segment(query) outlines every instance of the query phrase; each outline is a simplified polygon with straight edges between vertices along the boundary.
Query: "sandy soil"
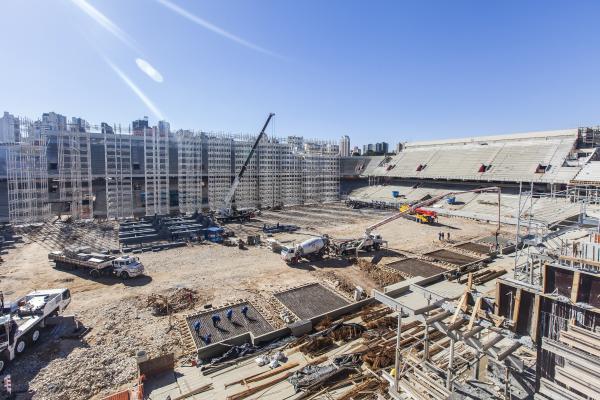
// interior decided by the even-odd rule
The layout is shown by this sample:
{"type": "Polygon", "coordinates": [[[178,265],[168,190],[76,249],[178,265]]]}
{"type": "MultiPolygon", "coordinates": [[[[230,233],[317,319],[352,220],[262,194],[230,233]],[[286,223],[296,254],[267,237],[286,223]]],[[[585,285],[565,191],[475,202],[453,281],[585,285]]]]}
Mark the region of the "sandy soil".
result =
{"type": "MultiPolygon", "coordinates": [[[[68,399],[77,396],[90,397],[99,393],[105,394],[127,383],[135,375],[135,363],[132,356],[139,348],[154,353],[174,350],[178,356],[182,356],[177,329],[168,330],[167,317],[153,317],[145,305],[148,294],[166,292],[180,286],[196,290],[201,300],[196,308],[206,303],[218,304],[259,294],[266,295],[274,291],[321,279],[323,272],[331,271],[369,290],[377,286],[358,267],[341,260],[327,260],[290,267],[266,247],[251,247],[246,250],[211,244],[205,244],[139,255],[149,276],[125,281],[109,278],[94,281],[84,274],[53,269],[47,258],[48,251],[56,244],[30,242],[26,236],[24,243],[9,251],[0,267],[0,288],[8,300],[35,289],[61,287],[70,288],[73,296],[68,311],[93,330],[81,343],[65,344],[53,339],[53,343],[42,343],[9,366],[14,385],[21,390],[35,391],[34,398],[68,399]]],[[[274,235],[276,239],[287,242],[301,241],[310,235],[327,234],[335,238],[359,237],[367,226],[393,213],[373,210],[351,210],[338,203],[321,207],[300,207],[279,212],[266,212],[247,226],[229,225],[240,237],[258,232],[264,223],[276,222],[298,224],[302,229],[299,233],[274,235]]],[[[389,249],[370,256],[375,263],[395,256],[394,251],[420,254],[445,246],[437,240],[439,231],[450,232],[452,241],[458,242],[491,234],[496,225],[454,218],[440,218],[438,226],[426,226],[402,218],[377,229],[389,243],[389,249]]]]}

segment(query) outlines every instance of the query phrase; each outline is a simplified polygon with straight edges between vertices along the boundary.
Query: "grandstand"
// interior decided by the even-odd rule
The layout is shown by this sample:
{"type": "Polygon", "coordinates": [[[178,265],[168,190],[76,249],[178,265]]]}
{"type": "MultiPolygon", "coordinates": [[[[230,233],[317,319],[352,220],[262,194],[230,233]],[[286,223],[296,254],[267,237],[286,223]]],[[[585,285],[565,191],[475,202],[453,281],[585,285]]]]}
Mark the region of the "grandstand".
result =
{"type": "MultiPolygon", "coordinates": [[[[572,219],[581,212],[580,207],[566,191],[575,188],[600,185],[600,158],[593,146],[586,146],[580,137],[580,129],[561,130],[437,141],[406,143],[399,154],[388,156],[374,157],[361,169],[360,177],[364,178],[362,187],[354,185],[347,198],[367,203],[384,203],[398,207],[402,204],[411,204],[451,192],[470,190],[487,186],[499,186],[503,189],[500,204],[500,214],[503,223],[516,224],[523,211],[523,203],[519,208],[519,185],[524,184],[529,191],[531,183],[537,196],[526,205],[533,219],[546,226],[551,226],[567,219],[572,219]]],[[[465,193],[456,196],[456,201],[451,204],[444,200],[430,206],[440,214],[472,218],[480,220],[497,220],[498,208],[498,195],[490,193],[465,193]]],[[[351,162],[342,160],[342,165],[351,162]]]]}
{"type": "Polygon", "coordinates": [[[369,176],[464,181],[507,182],[533,182],[555,184],[569,183],[579,172],[577,156],[573,152],[577,147],[578,129],[566,129],[568,130],[549,131],[519,134],[426,142],[407,143],[399,154],[387,157],[374,158],[360,175],[369,176]]]}

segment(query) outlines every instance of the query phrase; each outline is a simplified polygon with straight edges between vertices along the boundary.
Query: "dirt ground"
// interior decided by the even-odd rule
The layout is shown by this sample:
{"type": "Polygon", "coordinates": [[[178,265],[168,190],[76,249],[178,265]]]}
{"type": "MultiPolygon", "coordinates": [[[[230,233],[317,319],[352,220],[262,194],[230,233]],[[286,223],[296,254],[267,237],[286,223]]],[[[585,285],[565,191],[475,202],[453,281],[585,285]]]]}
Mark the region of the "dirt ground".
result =
{"type": "MultiPolygon", "coordinates": [[[[336,276],[369,290],[377,286],[363,271],[348,261],[328,259],[317,262],[306,262],[293,267],[286,265],[279,256],[264,246],[241,249],[212,244],[204,244],[139,255],[148,276],[124,281],[116,278],[90,279],[86,274],[53,269],[47,258],[49,250],[57,250],[56,243],[25,234],[23,242],[3,256],[4,262],[0,266],[0,288],[8,300],[36,289],[66,287],[72,291],[72,301],[67,311],[93,330],[81,341],[59,339],[51,335],[9,366],[7,372],[12,374],[13,385],[20,392],[32,392],[22,398],[57,399],[99,397],[130,382],[135,376],[135,351],[145,350],[151,355],[172,351],[180,358],[185,358],[177,328],[169,329],[168,317],[153,316],[146,304],[147,296],[153,293],[166,293],[180,287],[196,290],[199,299],[194,308],[201,309],[207,302],[216,305],[241,299],[257,301],[275,291],[336,276]]],[[[368,210],[351,210],[337,203],[323,206],[298,207],[277,212],[268,211],[245,226],[229,225],[242,238],[260,231],[264,223],[298,224],[302,230],[293,234],[277,234],[272,237],[284,242],[299,242],[312,235],[327,234],[334,238],[360,237],[367,226],[391,215],[390,211],[368,210]]],[[[398,256],[397,252],[420,254],[449,245],[438,241],[438,231],[450,232],[453,243],[489,235],[496,230],[496,225],[455,218],[440,218],[436,226],[423,225],[404,219],[398,219],[376,230],[389,242],[389,247],[368,256],[375,264],[398,256]]]]}

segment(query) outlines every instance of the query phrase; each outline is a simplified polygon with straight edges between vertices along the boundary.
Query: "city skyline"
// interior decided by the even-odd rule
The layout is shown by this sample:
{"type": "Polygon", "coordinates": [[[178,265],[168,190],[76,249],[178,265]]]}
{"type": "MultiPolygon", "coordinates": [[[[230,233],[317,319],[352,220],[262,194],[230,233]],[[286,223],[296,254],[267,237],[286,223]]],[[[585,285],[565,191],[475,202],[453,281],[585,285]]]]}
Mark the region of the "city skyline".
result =
{"type": "Polygon", "coordinates": [[[599,84],[592,66],[595,55],[584,49],[596,46],[593,18],[600,6],[593,2],[579,2],[574,7],[564,3],[506,2],[497,5],[468,2],[457,4],[407,4],[384,2],[375,7],[353,2],[282,4],[275,2],[246,2],[233,6],[222,3],[190,3],[179,0],[127,1],[64,0],[60,1],[3,2],[0,9],[7,17],[0,29],[0,35],[12,38],[5,43],[5,54],[20,54],[0,65],[0,104],[14,115],[39,115],[51,108],[67,115],[83,115],[91,121],[104,121],[107,115],[116,121],[129,121],[131,117],[149,115],[170,121],[179,128],[193,127],[209,131],[252,132],[268,112],[276,112],[275,128],[278,133],[337,139],[347,133],[355,143],[411,141],[556,129],[598,124],[596,113],[600,101],[592,95],[599,84]],[[582,22],[569,28],[561,22],[566,18],[582,22]],[[19,29],[19,21],[27,20],[30,30],[19,29]],[[577,98],[578,102],[564,102],[564,98],[577,98]],[[477,20],[469,17],[476,10],[477,20]],[[138,18],[145,23],[130,23],[138,18]],[[430,28],[423,30],[425,20],[430,28]]]}

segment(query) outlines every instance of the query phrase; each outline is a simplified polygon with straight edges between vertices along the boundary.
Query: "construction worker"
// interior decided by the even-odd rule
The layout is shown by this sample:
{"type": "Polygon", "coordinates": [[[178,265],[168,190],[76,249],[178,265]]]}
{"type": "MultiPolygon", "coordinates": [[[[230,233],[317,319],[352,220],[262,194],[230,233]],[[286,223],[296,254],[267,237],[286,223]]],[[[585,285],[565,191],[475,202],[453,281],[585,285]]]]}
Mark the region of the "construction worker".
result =
{"type": "Polygon", "coordinates": [[[232,320],[233,312],[234,311],[230,308],[231,309],[227,309],[226,314],[227,319],[230,321],[232,320]]]}
{"type": "Polygon", "coordinates": [[[211,337],[212,337],[211,333],[208,333],[206,336],[202,337],[202,339],[207,345],[211,343],[211,337]]]}
{"type": "Polygon", "coordinates": [[[200,335],[200,328],[201,324],[200,321],[196,321],[193,326],[193,327],[195,331],[197,336],[199,337],[200,335]]]}
{"type": "Polygon", "coordinates": [[[214,328],[215,326],[216,328],[221,319],[219,315],[215,314],[211,317],[214,328]]]}
{"type": "Polygon", "coordinates": [[[246,319],[248,318],[247,314],[249,309],[248,306],[243,306],[241,310],[241,312],[246,319]]]}
{"type": "Polygon", "coordinates": [[[446,235],[447,241],[450,241],[450,232],[447,232],[446,235]]]}

